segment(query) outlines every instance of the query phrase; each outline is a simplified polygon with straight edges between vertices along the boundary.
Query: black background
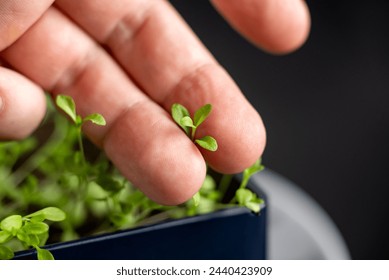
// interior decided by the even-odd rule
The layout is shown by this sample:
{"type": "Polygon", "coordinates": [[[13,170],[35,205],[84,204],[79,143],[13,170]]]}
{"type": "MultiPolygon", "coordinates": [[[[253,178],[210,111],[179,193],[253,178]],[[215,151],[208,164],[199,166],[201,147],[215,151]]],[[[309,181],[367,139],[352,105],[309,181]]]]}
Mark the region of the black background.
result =
{"type": "Polygon", "coordinates": [[[343,234],[354,259],[389,259],[389,172],[388,168],[389,150],[389,7],[388,1],[351,1],[325,0],[307,1],[312,17],[312,29],[307,43],[295,53],[285,56],[273,56],[256,49],[233,31],[207,0],[173,0],[173,4],[204,43],[235,80],[247,97],[261,114],[267,128],[268,142],[264,157],[265,165],[292,180],[312,196],[328,212],[343,234]]]}

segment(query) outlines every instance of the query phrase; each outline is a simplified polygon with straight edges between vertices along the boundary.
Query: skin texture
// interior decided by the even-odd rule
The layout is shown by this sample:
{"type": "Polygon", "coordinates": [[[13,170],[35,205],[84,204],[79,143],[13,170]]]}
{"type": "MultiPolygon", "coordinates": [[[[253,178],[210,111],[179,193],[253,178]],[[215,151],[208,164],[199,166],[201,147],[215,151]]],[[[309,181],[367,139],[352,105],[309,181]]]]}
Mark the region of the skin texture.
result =
{"type": "MultiPolygon", "coordinates": [[[[45,101],[41,88],[55,94],[64,93],[74,98],[80,114],[84,116],[96,112],[103,114],[107,121],[106,127],[86,126],[85,131],[95,144],[103,148],[109,157],[124,175],[153,200],[165,204],[178,204],[187,200],[200,188],[206,172],[205,160],[216,170],[226,173],[236,173],[251,165],[262,153],[265,146],[266,136],[264,126],[258,113],[248,102],[234,82],[203,46],[173,8],[166,1],[142,0],[60,1],[36,0],[1,0],[0,8],[0,139],[19,139],[31,133],[40,123],[44,115],[45,101]],[[218,140],[219,148],[215,153],[205,151],[193,144],[172,120],[169,114],[172,103],[181,103],[193,112],[206,103],[212,103],[214,111],[198,131],[197,136],[212,135],[218,140]]],[[[309,27],[309,18],[305,5],[299,0],[274,0],[252,1],[245,0],[245,5],[255,5],[250,8],[237,7],[236,1],[212,1],[216,7],[234,27],[264,49],[276,53],[285,53],[298,47],[306,38],[309,27]],[[271,1],[277,2],[278,7],[287,4],[286,9],[275,9],[271,1]],[[282,34],[288,34],[287,38],[279,39],[282,34]],[[279,18],[276,23],[270,18],[279,18]]]]}

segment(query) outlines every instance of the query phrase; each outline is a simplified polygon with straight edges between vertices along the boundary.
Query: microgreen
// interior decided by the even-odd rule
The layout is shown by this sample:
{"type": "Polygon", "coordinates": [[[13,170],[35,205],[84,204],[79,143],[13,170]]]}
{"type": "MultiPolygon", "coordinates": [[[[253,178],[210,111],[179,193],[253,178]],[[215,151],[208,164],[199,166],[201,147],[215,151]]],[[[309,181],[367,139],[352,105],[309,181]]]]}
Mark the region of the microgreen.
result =
{"type": "Polygon", "coordinates": [[[66,215],[62,210],[55,207],[49,207],[42,209],[26,216],[26,218],[37,221],[40,220],[59,221],[61,221],[65,219],[66,215]]]}
{"type": "Polygon", "coordinates": [[[212,107],[211,104],[207,104],[198,109],[195,113],[193,119],[191,117],[188,110],[184,106],[176,103],[172,105],[171,112],[172,116],[174,120],[185,132],[191,139],[201,147],[205,149],[213,152],[218,149],[218,145],[216,140],[211,136],[205,136],[201,138],[196,138],[196,132],[198,127],[202,124],[212,111],[212,107]]]}
{"type": "Polygon", "coordinates": [[[213,137],[209,136],[205,136],[203,137],[195,140],[195,141],[198,145],[208,150],[213,152],[217,150],[218,146],[216,141],[213,137]]]}
{"type": "Polygon", "coordinates": [[[53,255],[47,250],[40,247],[44,245],[49,230],[49,226],[44,220],[53,221],[62,221],[66,218],[66,214],[61,210],[55,207],[48,207],[22,217],[21,215],[11,215],[3,219],[0,223],[0,259],[11,259],[14,255],[13,250],[4,244],[10,243],[14,239],[18,240],[23,246],[25,248],[32,248],[36,249],[38,258],[40,260],[47,260],[54,259],[53,255]]]}
{"type": "Polygon", "coordinates": [[[84,118],[83,121],[84,122],[90,121],[95,124],[101,126],[105,126],[106,124],[106,122],[104,118],[101,114],[95,113],[93,113],[84,118]]]}
{"type": "Polygon", "coordinates": [[[97,113],[93,113],[89,115],[84,118],[77,114],[76,110],[76,106],[74,101],[72,97],[65,95],[57,95],[56,100],[56,105],[66,113],[70,118],[77,129],[78,138],[78,142],[80,150],[81,156],[81,160],[85,166],[85,157],[83,144],[82,137],[81,128],[86,122],[90,121],[95,124],[101,126],[105,126],[106,122],[103,116],[97,113]]]}
{"type": "Polygon", "coordinates": [[[63,95],[58,95],[56,98],[56,102],[57,106],[63,110],[70,118],[76,125],[78,121],[77,119],[76,108],[74,100],[71,97],[63,95]]]}
{"type": "MultiPolygon", "coordinates": [[[[205,136],[201,138],[195,138],[197,128],[202,124],[212,111],[212,107],[211,104],[207,104],[198,109],[195,113],[193,119],[192,119],[188,110],[182,105],[177,103],[173,103],[171,110],[171,114],[173,119],[185,132],[191,139],[193,141],[201,147],[209,151],[215,152],[218,148],[217,141],[211,136],[205,136]]],[[[199,207],[201,195],[198,191],[192,198],[195,207],[199,207]]]]}
{"type": "Polygon", "coordinates": [[[237,191],[236,192],[234,200],[235,199],[236,199],[239,205],[244,206],[256,213],[260,213],[260,209],[261,205],[265,202],[260,198],[258,198],[256,194],[250,190],[246,188],[250,178],[256,173],[261,171],[265,168],[264,167],[261,163],[261,159],[260,157],[253,165],[243,171],[243,177],[240,185],[237,191]]]}
{"type": "Polygon", "coordinates": [[[190,117],[189,111],[183,106],[180,104],[176,103],[172,105],[172,116],[175,122],[185,131],[188,136],[190,136],[190,128],[185,125],[181,124],[181,120],[187,117],[191,118],[190,117]]]}
{"type": "Polygon", "coordinates": [[[254,164],[248,168],[244,170],[243,174],[243,178],[241,183],[240,188],[244,188],[246,187],[249,180],[254,174],[259,172],[263,170],[264,168],[264,167],[261,163],[262,159],[260,157],[254,164]]]}
{"type": "Polygon", "coordinates": [[[236,191],[236,199],[239,205],[244,206],[256,213],[259,213],[261,205],[262,203],[263,205],[263,200],[257,197],[255,193],[248,189],[241,188],[236,191]]]}
{"type": "Polygon", "coordinates": [[[77,115],[76,110],[76,106],[74,101],[70,96],[64,95],[57,95],[56,100],[56,105],[64,111],[70,118],[76,126],[81,126],[88,121],[90,121],[97,125],[101,125],[102,126],[106,125],[106,121],[102,115],[97,113],[93,113],[83,118],[79,115],[77,115]]]}
{"type": "Polygon", "coordinates": [[[5,260],[12,259],[14,256],[14,252],[9,248],[5,246],[1,245],[0,246],[0,260],[5,260]]]}
{"type": "Polygon", "coordinates": [[[89,121],[97,125],[101,126],[105,126],[106,122],[104,118],[101,114],[97,113],[93,113],[89,115],[84,118],[77,114],[76,109],[75,103],[72,97],[65,95],[57,95],[56,100],[56,105],[61,109],[69,116],[76,128],[77,133],[77,137],[79,148],[79,153],[75,153],[75,158],[76,163],[79,156],[80,168],[81,172],[79,176],[81,187],[80,186],[81,192],[81,200],[86,192],[88,181],[86,171],[87,165],[84,150],[83,137],[81,129],[84,124],[89,121]]]}
{"type": "Polygon", "coordinates": [[[197,127],[206,119],[211,112],[212,108],[211,104],[206,104],[195,112],[194,117],[194,125],[197,127]]]}

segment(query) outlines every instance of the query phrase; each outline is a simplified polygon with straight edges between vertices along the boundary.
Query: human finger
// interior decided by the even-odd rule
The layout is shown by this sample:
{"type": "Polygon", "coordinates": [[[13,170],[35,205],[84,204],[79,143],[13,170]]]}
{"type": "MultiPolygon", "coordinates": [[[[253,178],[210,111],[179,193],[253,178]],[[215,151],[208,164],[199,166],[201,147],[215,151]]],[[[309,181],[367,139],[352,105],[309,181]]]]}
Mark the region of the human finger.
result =
{"type": "Polygon", "coordinates": [[[248,39],[261,48],[269,52],[277,54],[283,54],[293,51],[302,45],[308,36],[310,28],[310,18],[308,9],[306,3],[302,0],[241,0],[237,1],[211,0],[214,6],[229,22],[233,27],[248,39]]]}
{"type": "MultiPolygon", "coordinates": [[[[3,62],[0,58],[0,140],[20,139],[29,135],[40,124],[45,112],[45,100],[43,92],[38,86],[24,77],[11,70],[4,68],[3,62]]],[[[29,29],[39,18],[54,0],[35,0],[31,1],[21,0],[2,0],[0,3],[0,52],[13,43],[29,29]]]]}
{"type": "Polygon", "coordinates": [[[79,113],[83,116],[97,112],[103,114],[107,121],[107,126],[103,127],[89,126],[85,127],[85,131],[95,143],[103,147],[112,161],[125,176],[153,200],[165,204],[179,204],[190,198],[199,189],[205,176],[205,163],[200,153],[192,143],[171,120],[170,116],[139,89],[106,52],[66,17],[54,8],[50,8],[20,39],[0,54],[16,69],[49,91],[71,95],[75,99],[79,113]]]}
{"type": "Polygon", "coordinates": [[[45,114],[46,108],[46,102],[43,91],[41,88],[21,75],[11,70],[1,67],[0,68],[0,140],[12,140],[24,138],[33,132],[40,124],[45,114]]]}
{"type": "Polygon", "coordinates": [[[245,98],[231,78],[215,60],[199,41],[173,8],[165,1],[147,1],[143,0],[123,1],[119,0],[105,1],[70,1],[60,0],[56,2],[60,9],[81,26],[99,42],[107,47],[123,67],[149,97],[169,111],[172,104],[178,101],[187,107],[192,113],[206,103],[211,103],[214,108],[210,118],[198,131],[198,137],[211,134],[219,141],[219,148],[217,152],[213,153],[202,151],[208,163],[214,168],[222,172],[229,173],[239,172],[253,163],[262,153],[265,143],[265,131],[261,120],[258,114],[245,98]]]}
{"type": "Polygon", "coordinates": [[[11,45],[14,42],[30,27],[32,26],[54,1],[55,0],[0,0],[0,51],[11,45]]]}

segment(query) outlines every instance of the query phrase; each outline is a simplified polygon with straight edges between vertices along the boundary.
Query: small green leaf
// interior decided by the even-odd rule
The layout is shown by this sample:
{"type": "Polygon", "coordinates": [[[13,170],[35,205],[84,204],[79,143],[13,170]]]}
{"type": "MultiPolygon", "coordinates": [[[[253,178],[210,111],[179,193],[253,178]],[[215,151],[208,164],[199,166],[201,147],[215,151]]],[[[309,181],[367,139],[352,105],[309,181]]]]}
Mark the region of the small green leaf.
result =
{"type": "Polygon", "coordinates": [[[250,190],[246,189],[238,189],[236,192],[236,198],[239,204],[239,205],[246,206],[246,204],[252,200],[254,195],[253,194],[250,190]]]}
{"type": "Polygon", "coordinates": [[[66,216],[65,212],[58,208],[54,207],[49,207],[42,209],[26,216],[26,218],[32,218],[36,216],[43,216],[44,218],[44,219],[52,221],[63,221],[66,217],[66,216]]]}
{"type": "Polygon", "coordinates": [[[22,217],[19,215],[12,215],[8,217],[7,217],[1,221],[0,226],[1,229],[8,232],[14,234],[12,235],[16,235],[17,231],[22,227],[22,217]]]}
{"type": "Polygon", "coordinates": [[[49,232],[47,231],[46,233],[40,234],[38,235],[39,241],[39,246],[44,246],[42,245],[46,244],[47,241],[49,237],[49,232]]]}
{"type": "Polygon", "coordinates": [[[30,218],[30,222],[34,223],[41,222],[45,220],[45,216],[42,212],[42,214],[40,214],[29,217],[30,218]]]}
{"type": "Polygon", "coordinates": [[[4,231],[0,231],[0,244],[2,243],[6,243],[8,241],[12,238],[12,234],[8,232],[4,231]]]}
{"type": "Polygon", "coordinates": [[[0,245],[0,260],[8,260],[13,258],[14,256],[14,254],[12,250],[5,246],[0,245]]]}
{"type": "Polygon", "coordinates": [[[48,232],[47,231],[43,233],[40,235],[34,234],[31,232],[26,231],[24,227],[23,226],[22,230],[18,231],[17,236],[18,239],[27,245],[30,246],[34,247],[39,245],[41,242],[40,238],[39,236],[44,236],[44,233],[48,232]]]}
{"type": "Polygon", "coordinates": [[[20,230],[17,234],[18,235],[16,235],[19,240],[27,244],[30,244],[31,243],[30,238],[30,237],[24,230],[20,230]]]}
{"type": "Polygon", "coordinates": [[[45,249],[42,249],[38,247],[36,248],[37,250],[37,254],[38,260],[54,260],[54,257],[51,252],[45,249]]]}
{"type": "Polygon", "coordinates": [[[217,150],[218,149],[218,145],[216,140],[212,137],[210,136],[206,136],[195,140],[196,143],[203,148],[213,152],[217,150]]]}
{"type": "Polygon", "coordinates": [[[49,226],[45,223],[41,222],[34,222],[32,223],[28,223],[24,226],[23,227],[24,231],[28,233],[29,234],[42,234],[48,231],[49,230],[49,226]]]}
{"type": "Polygon", "coordinates": [[[39,245],[40,244],[40,240],[38,236],[34,234],[28,234],[30,241],[29,240],[29,245],[34,247],[39,245]]]}
{"type": "Polygon", "coordinates": [[[247,202],[245,206],[249,209],[255,213],[259,213],[260,211],[260,203],[254,202],[247,202]]]}
{"type": "Polygon", "coordinates": [[[183,105],[176,103],[172,105],[171,113],[173,118],[177,124],[180,124],[180,122],[183,117],[190,116],[189,112],[183,105]]]}
{"type": "Polygon", "coordinates": [[[75,124],[77,123],[76,116],[76,107],[73,98],[69,97],[71,96],[62,95],[58,95],[56,98],[56,105],[60,108],[72,119],[75,124]]]}
{"type": "Polygon", "coordinates": [[[199,206],[201,198],[201,196],[199,192],[198,192],[192,197],[194,204],[194,206],[197,207],[199,206]]]}
{"type": "Polygon", "coordinates": [[[188,127],[184,126],[182,126],[180,122],[182,118],[186,117],[190,117],[190,115],[187,109],[183,106],[180,104],[176,103],[172,105],[171,112],[173,118],[176,123],[185,131],[188,136],[190,132],[190,130],[188,127]]]}
{"type": "Polygon", "coordinates": [[[183,117],[180,121],[180,124],[181,126],[195,128],[194,124],[193,126],[193,122],[192,119],[188,116],[183,117]]]}
{"type": "Polygon", "coordinates": [[[100,126],[104,126],[106,125],[106,121],[104,117],[100,114],[96,113],[89,115],[83,119],[83,123],[87,121],[90,121],[95,124],[100,126]]]}
{"type": "Polygon", "coordinates": [[[236,192],[235,196],[237,200],[239,205],[247,207],[247,208],[256,213],[260,213],[260,205],[261,205],[263,201],[257,197],[255,193],[254,193],[250,190],[243,188],[239,188],[236,192]]]}
{"type": "Polygon", "coordinates": [[[211,104],[207,104],[205,105],[196,111],[194,117],[193,122],[194,120],[194,125],[197,127],[207,118],[210,113],[212,109],[212,108],[211,104]]]}

